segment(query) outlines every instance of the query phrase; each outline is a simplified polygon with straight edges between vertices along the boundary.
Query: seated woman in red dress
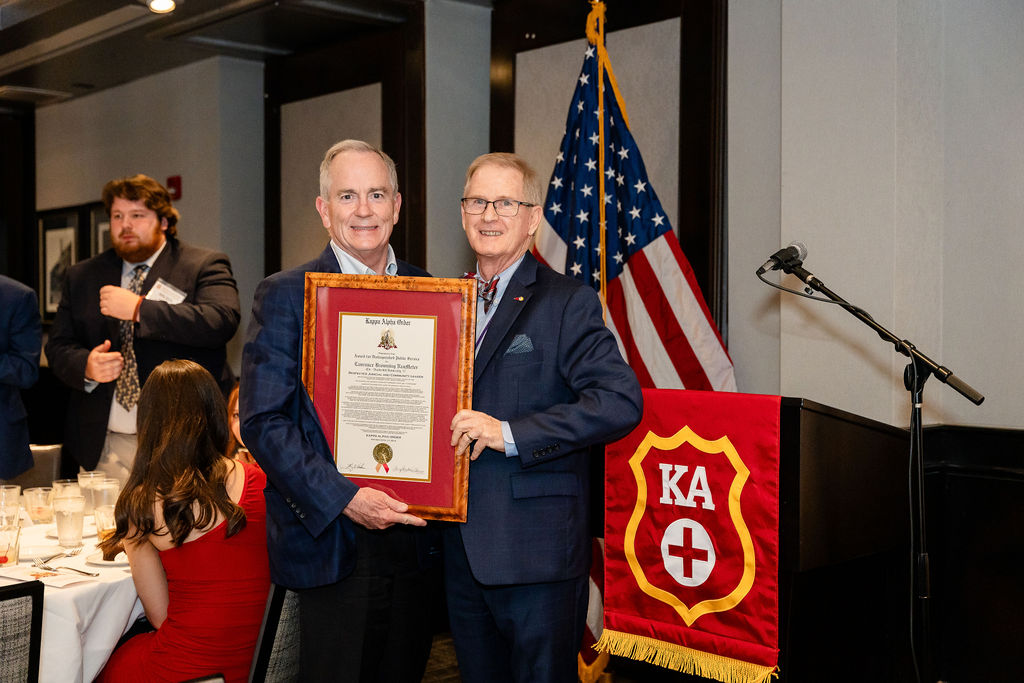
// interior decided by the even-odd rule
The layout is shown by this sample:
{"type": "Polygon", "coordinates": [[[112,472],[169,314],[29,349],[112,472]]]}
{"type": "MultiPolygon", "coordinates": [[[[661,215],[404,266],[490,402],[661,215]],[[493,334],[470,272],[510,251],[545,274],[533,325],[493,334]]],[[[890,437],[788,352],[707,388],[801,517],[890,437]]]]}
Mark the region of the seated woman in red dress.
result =
{"type": "Polygon", "coordinates": [[[146,617],[157,630],[132,637],[114,652],[99,677],[99,681],[180,681],[221,672],[229,682],[247,680],[270,586],[263,491],[267,477],[258,467],[223,456],[230,438],[226,405],[215,381],[207,371],[192,361],[176,360],[161,363],[148,378],[139,398],[139,445],[132,473],[116,505],[117,531],[100,546],[106,551],[123,542],[146,617]]]}

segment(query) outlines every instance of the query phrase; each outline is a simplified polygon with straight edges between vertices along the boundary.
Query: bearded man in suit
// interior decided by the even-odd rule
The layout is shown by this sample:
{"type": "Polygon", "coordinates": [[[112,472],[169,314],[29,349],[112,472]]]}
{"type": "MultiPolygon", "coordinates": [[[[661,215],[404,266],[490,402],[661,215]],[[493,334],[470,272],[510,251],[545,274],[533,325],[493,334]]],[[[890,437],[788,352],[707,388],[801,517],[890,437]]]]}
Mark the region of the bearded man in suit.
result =
{"type": "Polygon", "coordinates": [[[141,174],[108,182],[101,196],[110,217],[111,248],[70,268],[45,351],[51,369],[71,390],[62,452],[86,470],[99,469],[124,483],[130,473],[136,450],[137,397],[151,371],[165,360],[178,358],[196,361],[220,381],[222,390],[229,391],[235,378],[226,361],[226,344],[235,335],[240,319],[239,296],[227,255],[185,244],[177,239],[178,210],[173,207],[169,192],[152,178],[141,174]]]}
{"type": "Polygon", "coordinates": [[[635,375],[622,358],[614,338],[604,324],[598,297],[594,290],[539,263],[528,251],[542,218],[542,188],[536,172],[517,155],[498,153],[480,156],[469,166],[462,204],[462,224],[477,259],[478,292],[477,331],[472,410],[458,411],[452,422],[452,445],[471,457],[467,522],[444,529],[445,585],[452,631],[462,679],[468,683],[571,681],[576,679],[576,656],[582,641],[587,605],[591,534],[589,517],[590,448],[620,438],[640,422],[643,398],[635,375]]]}

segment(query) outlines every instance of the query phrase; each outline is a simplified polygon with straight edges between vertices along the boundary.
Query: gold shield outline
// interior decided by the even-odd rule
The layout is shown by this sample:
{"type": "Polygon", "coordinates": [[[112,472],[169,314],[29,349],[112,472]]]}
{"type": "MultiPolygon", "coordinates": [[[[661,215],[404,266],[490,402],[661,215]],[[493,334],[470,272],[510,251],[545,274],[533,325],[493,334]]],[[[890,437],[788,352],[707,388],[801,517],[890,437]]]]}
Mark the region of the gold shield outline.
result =
{"type": "Polygon", "coordinates": [[[649,431],[628,462],[637,482],[637,499],[624,536],[624,548],[627,561],[639,588],[647,595],[667,604],[675,610],[689,627],[701,616],[708,613],[727,611],[736,606],[747,594],[753,585],[755,574],[755,559],[752,539],[742,516],[740,496],[750,473],[727,435],[710,442],[697,435],[689,426],[685,426],[672,437],[661,437],[649,431]],[[662,451],[673,451],[688,442],[698,450],[709,455],[722,453],[737,472],[729,488],[728,505],[730,517],[738,533],[744,557],[744,569],[740,580],[735,588],[725,597],[704,600],[689,608],[675,595],[653,585],[648,581],[636,557],[635,547],[636,531],[646,509],[648,494],[646,480],[641,465],[644,459],[654,447],[662,451]]]}

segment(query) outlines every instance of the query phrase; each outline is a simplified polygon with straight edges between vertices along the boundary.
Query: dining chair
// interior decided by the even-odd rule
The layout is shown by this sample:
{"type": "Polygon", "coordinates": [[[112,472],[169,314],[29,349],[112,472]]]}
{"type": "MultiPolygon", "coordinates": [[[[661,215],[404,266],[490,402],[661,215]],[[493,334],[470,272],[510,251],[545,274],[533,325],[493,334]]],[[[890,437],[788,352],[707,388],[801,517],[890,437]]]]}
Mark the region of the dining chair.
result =
{"type": "Polygon", "coordinates": [[[44,585],[39,581],[33,581],[0,587],[0,681],[26,681],[36,683],[39,673],[42,626],[44,585]]]}
{"type": "Polygon", "coordinates": [[[299,617],[299,605],[298,596],[295,592],[278,585],[272,585],[269,594],[263,622],[257,643],[249,678],[250,683],[292,683],[298,679],[300,644],[299,617]]]}
{"type": "Polygon", "coordinates": [[[33,467],[15,477],[8,480],[2,480],[6,483],[22,485],[22,489],[43,486],[51,486],[53,481],[60,478],[60,469],[62,445],[58,444],[42,445],[30,444],[34,463],[33,467]]]}

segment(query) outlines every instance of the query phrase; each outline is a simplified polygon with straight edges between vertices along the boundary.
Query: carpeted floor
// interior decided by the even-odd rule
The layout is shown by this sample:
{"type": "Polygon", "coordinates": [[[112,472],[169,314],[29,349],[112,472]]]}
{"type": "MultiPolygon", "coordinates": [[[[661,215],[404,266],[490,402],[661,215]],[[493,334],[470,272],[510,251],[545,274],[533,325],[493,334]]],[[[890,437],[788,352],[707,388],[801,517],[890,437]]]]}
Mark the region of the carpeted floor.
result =
{"type": "Polygon", "coordinates": [[[435,635],[429,660],[422,681],[426,683],[461,683],[455,652],[450,633],[445,632],[435,635]]]}

